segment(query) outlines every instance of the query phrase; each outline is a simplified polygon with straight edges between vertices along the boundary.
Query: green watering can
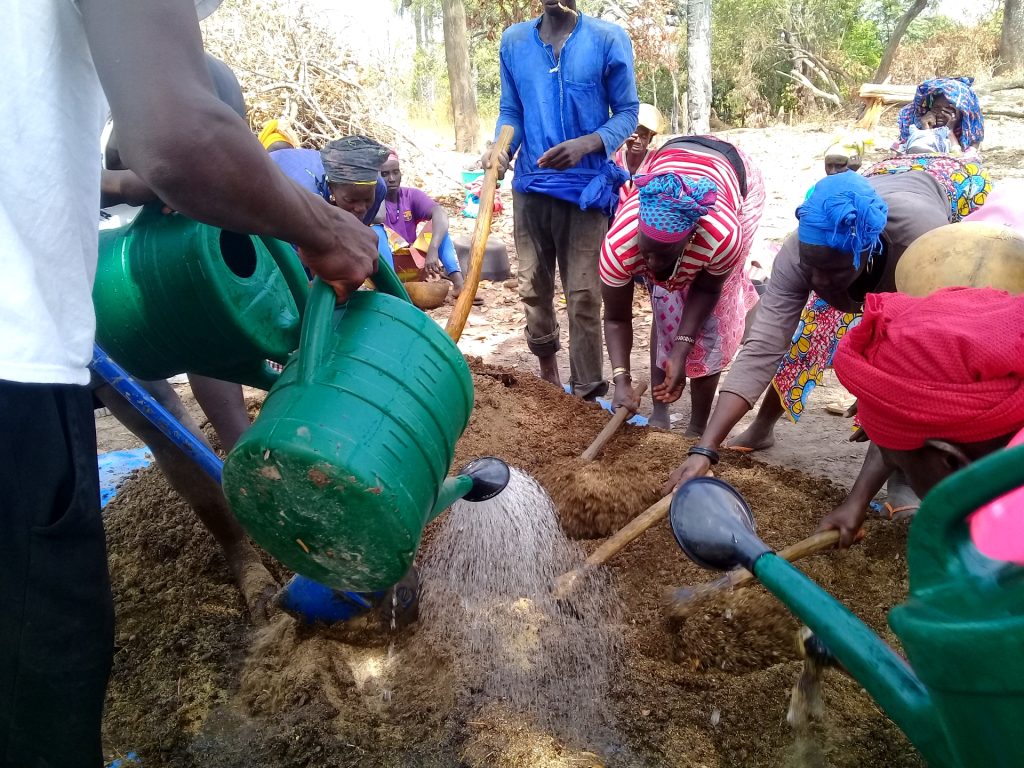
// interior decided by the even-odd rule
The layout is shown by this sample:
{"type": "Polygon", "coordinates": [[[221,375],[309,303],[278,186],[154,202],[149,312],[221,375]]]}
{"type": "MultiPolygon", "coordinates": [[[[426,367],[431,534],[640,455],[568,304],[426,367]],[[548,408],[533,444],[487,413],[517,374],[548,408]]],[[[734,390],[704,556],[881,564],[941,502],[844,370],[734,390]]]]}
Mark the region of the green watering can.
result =
{"type": "Polygon", "coordinates": [[[677,490],[669,513],[674,534],[683,551],[700,566],[721,570],[744,566],[821,638],[843,666],[902,729],[933,768],[1020,768],[1024,761],[1024,568],[986,558],[973,546],[966,521],[975,509],[1024,484],[1024,445],[995,453],[944,480],[926,497],[911,527],[908,548],[910,589],[907,601],[893,609],[888,620],[906,650],[910,665],[829,594],[771,550],[755,535],[753,517],[744,499],[729,484],[708,477],[689,481],[677,490]]]}
{"type": "Polygon", "coordinates": [[[394,272],[383,261],[373,281],[378,291],[358,291],[336,309],[333,289],[316,279],[303,318],[301,343],[267,397],[255,424],[246,432],[224,463],[223,486],[230,506],[251,537],[286,566],[308,578],[333,589],[369,592],[385,589],[400,580],[412,564],[425,524],[455,501],[469,493],[474,483],[469,475],[445,479],[454,456],[455,445],[469,421],[473,403],[471,372],[455,344],[431,318],[412,305],[394,272]]]}
{"type": "Polygon", "coordinates": [[[178,214],[165,215],[150,205],[127,227],[100,232],[98,267],[93,295],[97,318],[97,343],[132,375],[148,381],[190,372],[269,390],[278,376],[266,363],[267,359],[283,364],[298,345],[301,317],[308,292],[308,280],[291,245],[276,240],[234,233],[196,222],[178,214]]]}

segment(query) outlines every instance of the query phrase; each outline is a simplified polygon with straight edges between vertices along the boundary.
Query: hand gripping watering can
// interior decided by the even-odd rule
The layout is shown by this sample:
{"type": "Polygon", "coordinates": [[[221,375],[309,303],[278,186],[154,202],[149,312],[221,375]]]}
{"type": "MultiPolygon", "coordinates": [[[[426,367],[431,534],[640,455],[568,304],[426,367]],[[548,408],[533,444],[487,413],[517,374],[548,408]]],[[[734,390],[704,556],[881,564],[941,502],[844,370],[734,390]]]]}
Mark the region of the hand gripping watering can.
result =
{"type": "Polygon", "coordinates": [[[154,207],[146,207],[128,227],[100,232],[99,262],[93,294],[97,317],[97,343],[132,375],[148,381],[189,372],[268,389],[278,377],[265,362],[269,359],[283,364],[298,344],[301,318],[309,283],[292,247],[277,240],[233,233],[196,222],[180,215],[164,215],[154,207]]]}
{"type": "Polygon", "coordinates": [[[425,524],[456,500],[481,487],[471,472],[446,480],[458,438],[467,426],[474,400],[470,370],[455,344],[433,320],[411,304],[395,274],[383,263],[373,280],[379,291],[358,291],[337,309],[331,287],[315,280],[303,322],[300,346],[267,396],[259,416],[225,461],[223,486],[229,503],[244,528],[261,546],[295,572],[332,589],[373,593],[399,581],[411,566],[425,524]]]}
{"type": "Polygon", "coordinates": [[[670,514],[673,532],[684,553],[701,566],[721,570],[744,566],[821,638],[843,666],[902,729],[933,768],[1012,768],[1024,764],[1024,567],[992,560],[979,553],[970,539],[966,519],[978,508],[1024,483],[1024,445],[993,454],[943,481],[926,497],[911,527],[908,548],[910,591],[907,601],[891,610],[890,623],[907,652],[909,664],[829,594],[771,550],[755,535],[753,517],[744,499],[725,482],[707,477],[689,481],[676,491],[670,514]]]}

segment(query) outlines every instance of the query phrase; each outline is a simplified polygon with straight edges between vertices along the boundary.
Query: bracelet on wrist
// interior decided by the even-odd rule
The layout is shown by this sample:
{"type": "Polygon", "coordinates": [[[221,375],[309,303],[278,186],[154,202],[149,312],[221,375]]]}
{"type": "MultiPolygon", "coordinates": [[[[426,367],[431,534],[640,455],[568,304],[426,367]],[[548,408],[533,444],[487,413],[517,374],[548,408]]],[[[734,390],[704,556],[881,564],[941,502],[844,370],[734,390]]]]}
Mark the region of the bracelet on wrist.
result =
{"type": "Polygon", "coordinates": [[[693,336],[684,334],[680,334],[675,337],[675,342],[680,343],[684,343],[689,344],[692,346],[696,344],[696,338],[693,336]]]}
{"type": "Polygon", "coordinates": [[[690,456],[697,455],[702,456],[708,459],[712,465],[718,465],[720,458],[719,454],[716,450],[694,445],[688,450],[687,455],[690,456]]]}

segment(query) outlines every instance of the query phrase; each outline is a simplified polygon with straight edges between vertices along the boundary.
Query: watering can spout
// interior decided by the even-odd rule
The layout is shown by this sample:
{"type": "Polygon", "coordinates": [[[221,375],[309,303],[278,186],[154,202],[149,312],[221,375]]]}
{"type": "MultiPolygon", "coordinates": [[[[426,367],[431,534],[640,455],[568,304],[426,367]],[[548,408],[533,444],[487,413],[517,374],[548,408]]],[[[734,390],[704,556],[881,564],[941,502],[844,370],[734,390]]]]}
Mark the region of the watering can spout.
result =
{"type": "Polygon", "coordinates": [[[698,478],[680,486],[671,502],[670,519],[675,538],[685,553],[698,564],[710,569],[723,570],[746,567],[824,642],[839,661],[905,732],[932,765],[946,765],[947,741],[928,691],[906,662],[860,620],[808,577],[773,552],[756,535],[753,516],[745,500],[728,484],[713,478],[698,478]]]}
{"type": "Polygon", "coordinates": [[[494,498],[508,485],[511,475],[508,465],[495,457],[486,456],[476,459],[458,470],[455,476],[447,479],[443,485],[429,519],[435,518],[459,499],[475,502],[485,501],[494,498]]]}

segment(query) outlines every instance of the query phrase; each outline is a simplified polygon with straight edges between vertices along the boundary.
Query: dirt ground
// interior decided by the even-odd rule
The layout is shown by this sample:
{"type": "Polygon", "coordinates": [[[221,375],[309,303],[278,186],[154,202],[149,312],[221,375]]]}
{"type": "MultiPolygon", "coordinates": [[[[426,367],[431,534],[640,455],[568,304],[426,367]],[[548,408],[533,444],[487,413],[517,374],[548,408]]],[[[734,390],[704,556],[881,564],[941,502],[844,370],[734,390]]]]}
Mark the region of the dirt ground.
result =
{"type": "MultiPolygon", "coordinates": [[[[599,744],[565,743],[558,733],[538,732],[531,723],[458,687],[454,659],[418,639],[415,629],[392,637],[305,629],[283,616],[258,633],[250,625],[213,541],[153,468],[129,480],[106,512],[111,564],[118,615],[117,648],[106,723],[106,740],[111,756],[136,750],[150,766],[630,766],[659,766],[920,765],[901,734],[855,684],[834,673],[826,678],[826,721],[798,743],[785,721],[788,693],[799,669],[793,638],[797,625],[780,604],[755,588],[703,604],[683,624],[665,622],[665,589],[702,582],[711,576],[683,558],[665,523],[658,526],[612,562],[614,584],[625,607],[623,664],[609,695],[614,717],[599,744]]],[[[607,415],[528,375],[491,370],[475,376],[477,402],[470,425],[458,447],[456,463],[493,453],[545,480],[552,467],[576,457],[607,420],[607,415]]],[[[810,559],[805,569],[886,637],[885,613],[906,591],[905,526],[880,522],[857,550],[810,559]]],[[[764,539],[778,547],[807,535],[842,492],[829,482],[731,456],[718,473],[748,496],[764,539]]],[[[685,453],[686,443],[667,433],[627,426],[610,444],[601,464],[640,505],[657,498],[664,473],[685,453]]]]}
{"type": "MultiPolygon", "coordinates": [[[[419,641],[414,630],[392,637],[303,629],[284,616],[258,632],[250,625],[215,543],[154,468],[129,479],[106,513],[117,614],[116,656],[105,727],[108,758],[138,751],[147,766],[402,766],[674,766],[720,768],[731,766],[921,766],[913,748],[856,684],[833,672],[826,676],[826,722],[797,737],[785,722],[788,693],[800,667],[794,645],[796,622],[758,586],[704,605],[680,625],[664,621],[665,589],[705,581],[711,576],[684,559],[663,523],[614,560],[611,569],[626,610],[624,664],[609,695],[615,717],[600,744],[574,744],[458,687],[453,670],[459,661],[419,641]]],[[[538,476],[569,519],[589,491],[609,531],[658,498],[660,485],[687,448],[680,435],[626,427],[609,446],[591,479],[580,478],[574,460],[608,419],[605,412],[562,395],[533,377],[534,363],[523,340],[523,319],[514,284],[483,284],[484,306],[473,310],[461,346],[464,353],[505,369],[503,375],[475,375],[477,402],[470,427],[458,446],[457,462],[492,453],[538,476]]],[[[847,442],[850,422],[825,413],[824,406],[847,395],[830,373],[800,425],[779,424],[777,445],[752,459],[727,455],[719,474],[747,495],[767,543],[781,547],[808,535],[855,477],[865,448],[847,442]]],[[[878,523],[854,551],[815,557],[801,567],[892,643],[884,615],[906,594],[905,523],[878,523]]],[[[754,256],[765,255],[792,229],[794,207],[815,178],[831,130],[783,127],[726,133],[763,165],[770,199],[754,256]]],[[[992,177],[1024,176],[1024,135],[1014,123],[991,120],[986,148],[992,177]]],[[[110,416],[97,418],[101,452],[139,444],[110,416]]],[[[638,297],[633,370],[647,370],[649,312],[638,297]]],[[[444,176],[423,172],[429,192],[467,163],[466,156],[438,153],[444,176]]],[[[496,221],[495,234],[509,245],[514,266],[510,213],[496,221]]],[[[686,397],[673,407],[673,431],[686,425],[686,397]]],[[[453,216],[454,231],[470,231],[473,223],[453,216]]],[[[190,408],[196,408],[186,385],[177,386],[190,408]]],[[[443,323],[450,306],[431,313],[443,323]]],[[[567,322],[562,323],[563,347],[568,345],[567,322]]]]}

